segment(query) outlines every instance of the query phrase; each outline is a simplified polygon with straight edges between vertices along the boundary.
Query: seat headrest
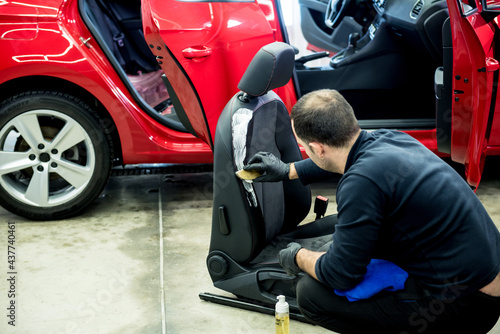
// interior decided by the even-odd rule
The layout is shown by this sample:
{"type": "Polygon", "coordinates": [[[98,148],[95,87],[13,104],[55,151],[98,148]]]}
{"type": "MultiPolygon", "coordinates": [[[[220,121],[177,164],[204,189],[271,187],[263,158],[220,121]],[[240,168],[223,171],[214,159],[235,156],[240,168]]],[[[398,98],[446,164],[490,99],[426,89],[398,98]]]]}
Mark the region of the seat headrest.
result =
{"type": "Polygon", "coordinates": [[[263,47],[258,51],[248,66],[238,85],[239,89],[251,96],[260,96],[264,95],[271,90],[285,85],[290,79],[293,72],[295,59],[295,53],[292,47],[286,43],[278,42],[274,42],[263,47]]]}

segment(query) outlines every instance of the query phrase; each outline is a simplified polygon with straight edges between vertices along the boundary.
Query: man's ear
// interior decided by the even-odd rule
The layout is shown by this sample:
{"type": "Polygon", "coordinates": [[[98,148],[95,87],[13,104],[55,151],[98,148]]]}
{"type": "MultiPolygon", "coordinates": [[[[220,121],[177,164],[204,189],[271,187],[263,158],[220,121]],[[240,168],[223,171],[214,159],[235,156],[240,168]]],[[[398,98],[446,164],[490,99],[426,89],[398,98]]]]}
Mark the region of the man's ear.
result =
{"type": "Polygon", "coordinates": [[[314,154],[320,158],[323,158],[325,153],[325,149],[324,145],[318,142],[311,142],[307,145],[309,145],[309,147],[314,154]]]}

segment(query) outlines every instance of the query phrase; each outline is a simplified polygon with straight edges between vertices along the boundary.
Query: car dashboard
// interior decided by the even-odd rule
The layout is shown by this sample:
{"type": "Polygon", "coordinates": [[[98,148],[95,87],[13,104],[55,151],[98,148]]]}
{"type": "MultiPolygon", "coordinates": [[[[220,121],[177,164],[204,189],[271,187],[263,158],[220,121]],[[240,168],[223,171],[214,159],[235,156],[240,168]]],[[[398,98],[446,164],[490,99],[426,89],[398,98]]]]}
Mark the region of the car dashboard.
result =
{"type": "Polygon", "coordinates": [[[441,29],[445,20],[449,17],[446,0],[430,1],[432,0],[373,0],[372,5],[377,14],[371,25],[369,26],[368,31],[371,39],[373,39],[382,21],[384,21],[388,24],[394,36],[409,47],[418,50],[426,49],[436,60],[440,60],[442,53],[441,29]]]}

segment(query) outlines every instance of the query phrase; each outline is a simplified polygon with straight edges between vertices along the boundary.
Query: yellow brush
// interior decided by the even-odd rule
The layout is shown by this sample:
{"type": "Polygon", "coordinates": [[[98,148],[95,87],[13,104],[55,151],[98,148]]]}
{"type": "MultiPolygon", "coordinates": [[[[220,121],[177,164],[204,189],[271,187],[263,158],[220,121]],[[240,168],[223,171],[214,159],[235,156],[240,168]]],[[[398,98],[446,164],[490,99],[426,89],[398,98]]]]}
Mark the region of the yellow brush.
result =
{"type": "Polygon", "coordinates": [[[255,170],[245,170],[241,169],[235,173],[240,179],[245,180],[252,180],[262,175],[261,173],[255,170]]]}

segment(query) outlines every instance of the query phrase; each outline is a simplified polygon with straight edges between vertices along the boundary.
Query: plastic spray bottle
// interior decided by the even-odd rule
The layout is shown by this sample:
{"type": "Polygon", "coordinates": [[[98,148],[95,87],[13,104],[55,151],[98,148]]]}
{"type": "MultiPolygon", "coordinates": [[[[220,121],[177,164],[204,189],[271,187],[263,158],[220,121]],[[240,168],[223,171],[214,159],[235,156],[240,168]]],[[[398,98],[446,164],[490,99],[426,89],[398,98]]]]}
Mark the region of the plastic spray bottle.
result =
{"type": "Polygon", "coordinates": [[[285,297],[286,296],[282,295],[277,296],[278,301],[275,307],[275,318],[276,334],[289,334],[289,304],[285,301],[285,297]]]}

